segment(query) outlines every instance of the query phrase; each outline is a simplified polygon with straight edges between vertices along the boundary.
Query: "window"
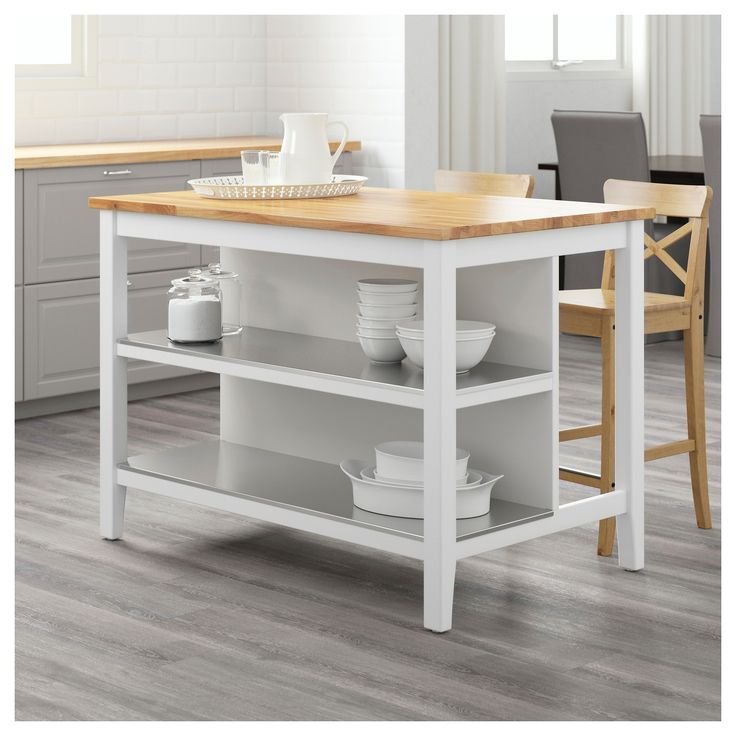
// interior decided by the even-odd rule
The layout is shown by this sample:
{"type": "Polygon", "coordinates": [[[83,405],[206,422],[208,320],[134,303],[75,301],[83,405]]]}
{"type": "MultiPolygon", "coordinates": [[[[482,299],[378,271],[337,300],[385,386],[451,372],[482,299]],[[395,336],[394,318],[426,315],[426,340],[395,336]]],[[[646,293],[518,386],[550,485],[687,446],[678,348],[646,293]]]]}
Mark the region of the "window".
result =
{"type": "Polygon", "coordinates": [[[596,72],[596,77],[606,73],[618,75],[627,70],[629,55],[626,50],[625,41],[627,36],[625,16],[609,15],[505,15],[505,35],[507,71],[518,73],[527,73],[535,76],[541,73],[562,76],[574,72],[578,78],[580,72],[596,72]]]}
{"type": "Polygon", "coordinates": [[[92,62],[96,62],[96,24],[92,18],[83,16],[42,14],[35,16],[15,16],[16,56],[15,60],[16,78],[20,80],[79,80],[85,78],[94,67],[92,62]]]}

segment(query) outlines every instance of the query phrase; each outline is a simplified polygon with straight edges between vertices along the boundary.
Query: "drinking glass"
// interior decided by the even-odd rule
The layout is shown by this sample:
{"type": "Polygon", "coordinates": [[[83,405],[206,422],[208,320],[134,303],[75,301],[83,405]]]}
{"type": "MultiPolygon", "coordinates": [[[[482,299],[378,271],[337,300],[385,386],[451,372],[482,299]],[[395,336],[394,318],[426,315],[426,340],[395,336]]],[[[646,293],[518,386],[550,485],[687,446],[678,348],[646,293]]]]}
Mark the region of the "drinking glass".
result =
{"type": "Polygon", "coordinates": [[[261,151],[241,151],[241,158],[244,184],[247,186],[257,186],[266,184],[265,170],[261,162],[261,151]]]}
{"type": "Polygon", "coordinates": [[[260,163],[264,173],[265,183],[269,185],[279,185],[283,183],[282,174],[282,166],[281,155],[279,152],[267,151],[260,151],[260,163]]]}

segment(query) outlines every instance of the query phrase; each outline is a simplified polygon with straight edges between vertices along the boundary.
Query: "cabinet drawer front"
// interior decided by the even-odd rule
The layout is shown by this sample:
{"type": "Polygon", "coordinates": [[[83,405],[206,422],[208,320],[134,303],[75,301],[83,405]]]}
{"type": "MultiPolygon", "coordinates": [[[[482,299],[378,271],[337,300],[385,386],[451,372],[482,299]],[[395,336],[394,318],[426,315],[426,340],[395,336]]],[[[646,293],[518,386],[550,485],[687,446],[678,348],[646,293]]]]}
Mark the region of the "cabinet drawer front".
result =
{"type": "Polygon", "coordinates": [[[23,283],[23,171],[17,169],[15,172],[15,284],[19,285],[23,283]]]}
{"type": "MultiPolygon", "coordinates": [[[[27,400],[97,389],[99,385],[99,279],[85,280],[28,286],[24,287],[24,398],[27,400]]],[[[129,293],[129,327],[131,331],[143,331],[166,327],[167,313],[167,292],[171,279],[182,276],[181,271],[171,271],[132,275],[129,293]]],[[[130,360],[128,374],[130,383],[135,383],[195,373],[189,370],[130,360]]]]}
{"type": "Polygon", "coordinates": [[[15,388],[15,402],[23,400],[23,286],[16,286],[15,289],[15,388]]]}
{"type": "MultiPolygon", "coordinates": [[[[129,194],[157,191],[187,190],[187,180],[199,176],[199,161],[165,163],[83,167],[29,171],[24,175],[24,277],[27,284],[99,277],[99,212],[88,208],[89,196],[129,194]]],[[[129,272],[134,273],[198,265],[201,259],[199,246],[176,243],[163,243],[134,238],[129,245],[129,272]]]]}
{"type": "Polygon", "coordinates": [[[242,164],[240,158],[227,158],[225,159],[206,159],[201,161],[201,177],[225,176],[242,175],[242,164]]]}

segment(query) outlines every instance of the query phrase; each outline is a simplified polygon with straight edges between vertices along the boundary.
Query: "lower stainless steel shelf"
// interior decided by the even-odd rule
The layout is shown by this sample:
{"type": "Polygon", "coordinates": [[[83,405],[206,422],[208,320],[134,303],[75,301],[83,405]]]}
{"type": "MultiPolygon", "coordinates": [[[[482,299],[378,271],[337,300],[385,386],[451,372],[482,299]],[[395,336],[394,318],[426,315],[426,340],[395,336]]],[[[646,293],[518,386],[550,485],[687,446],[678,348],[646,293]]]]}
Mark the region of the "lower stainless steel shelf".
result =
{"type": "MultiPolygon", "coordinates": [[[[380,515],[364,511],[353,505],[350,481],[336,465],[258,449],[218,440],[209,440],[191,446],[131,457],[119,466],[119,483],[126,485],[294,527],[315,531],[314,524],[301,524],[298,517],[317,517],[350,526],[421,541],[423,533],[423,521],[380,515]],[[292,512],[281,516],[268,513],[268,509],[292,512]]],[[[457,540],[465,539],[553,515],[552,511],[493,498],[489,515],[457,521],[457,540]]]]}

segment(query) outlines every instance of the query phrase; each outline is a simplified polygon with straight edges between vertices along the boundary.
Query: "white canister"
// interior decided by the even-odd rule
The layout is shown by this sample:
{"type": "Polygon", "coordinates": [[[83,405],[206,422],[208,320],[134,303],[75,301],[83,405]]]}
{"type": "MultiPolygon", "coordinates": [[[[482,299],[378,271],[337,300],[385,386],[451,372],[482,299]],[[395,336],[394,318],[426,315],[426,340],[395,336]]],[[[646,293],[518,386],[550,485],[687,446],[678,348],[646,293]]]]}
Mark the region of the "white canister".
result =
{"type": "Polygon", "coordinates": [[[173,342],[186,343],[215,342],[222,337],[222,306],[220,286],[215,279],[204,277],[199,269],[191,269],[187,277],[173,280],[172,285],[168,292],[169,299],[168,312],[168,339],[173,342]]]}

